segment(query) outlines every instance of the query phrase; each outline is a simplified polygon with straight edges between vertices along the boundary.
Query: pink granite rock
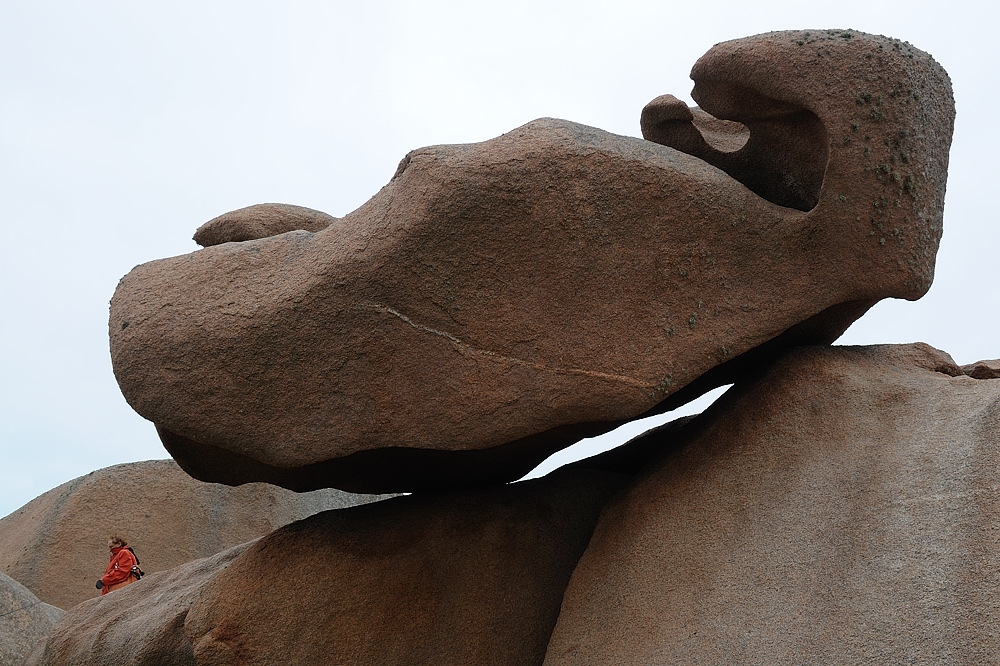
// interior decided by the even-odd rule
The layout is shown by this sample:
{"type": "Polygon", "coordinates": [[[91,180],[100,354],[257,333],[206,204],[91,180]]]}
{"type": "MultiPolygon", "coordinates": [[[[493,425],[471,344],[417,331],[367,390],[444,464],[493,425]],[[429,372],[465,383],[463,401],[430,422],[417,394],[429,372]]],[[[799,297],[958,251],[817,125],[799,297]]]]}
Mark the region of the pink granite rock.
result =
{"type": "Polygon", "coordinates": [[[695,98],[715,119],[668,104],[644,120],[656,138],[682,150],[558,120],[541,119],[484,143],[423,148],[406,156],[390,183],[363,206],[315,234],[302,231],[240,243],[228,243],[137,267],[119,283],[110,312],[111,351],[116,377],[130,405],[156,424],[164,444],[185,470],[198,478],[231,483],[265,480],[299,490],[328,486],[371,492],[466,486],[515,479],[562,446],[726,381],[790,343],[829,343],[881,297],[918,298],[930,285],[939,236],[954,108],[947,74],[927,55],[899,41],[844,31],[772,33],[717,45],[694,66],[695,98]]]}
{"type": "Polygon", "coordinates": [[[742,664],[899,663],[994,664],[1000,643],[995,620],[1000,614],[1000,551],[997,547],[1000,498],[1000,381],[967,377],[946,354],[919,343],[905,346],[801,348],[782,358],[758,380],[737,386],[685,428],[654,435],[639,448],[665,451],[604,509],[589,546],[571,578],[544,662],[550,665],[736,663],[742,664]]]}

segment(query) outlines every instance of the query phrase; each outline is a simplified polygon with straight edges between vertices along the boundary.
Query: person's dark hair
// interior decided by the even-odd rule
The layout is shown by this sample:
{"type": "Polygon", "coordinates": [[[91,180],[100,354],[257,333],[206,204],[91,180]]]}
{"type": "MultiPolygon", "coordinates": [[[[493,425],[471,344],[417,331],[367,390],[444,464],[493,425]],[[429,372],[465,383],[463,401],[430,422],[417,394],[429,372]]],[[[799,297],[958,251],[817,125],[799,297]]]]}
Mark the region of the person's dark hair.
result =
{"type": "Polygon", "coordinates": [[[121,547],[125,547],[128,545],[124,537],[118,535],[114,535],[109,537],[109,542],[120,545],[121,547]]]}

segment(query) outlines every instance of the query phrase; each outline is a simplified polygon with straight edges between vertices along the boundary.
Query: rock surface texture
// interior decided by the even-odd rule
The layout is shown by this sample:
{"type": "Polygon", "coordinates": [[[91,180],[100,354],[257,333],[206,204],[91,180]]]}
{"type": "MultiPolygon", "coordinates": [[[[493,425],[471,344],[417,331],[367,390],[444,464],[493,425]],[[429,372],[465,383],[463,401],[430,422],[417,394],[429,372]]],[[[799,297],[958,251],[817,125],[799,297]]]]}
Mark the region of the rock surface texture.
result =
{"type": "Polygon", "coordinates": [[[801,348],[780,359],[760,380],[736,386],[705,413],[657,444],[665,452],[605,507],[586,552],[573,574],[544,664],[788,664],[792,663],[939,664],[995,664],[1000,644],[1000,529],[1000,380],[970,378],[944,353],[919,344],[904,346],[801,348]]]}
{"type": "Polygon", "coordinates": [[[35,644],[45,637],[65,612],[60,609],[42,602],[26,588],[5,574],[0,573],[0,666],[7,666],[19,663],[35,644]]]}
{"type": "Polygon", "coordinates": [[[0,520],[0,570],[20,582],[46,603],[65,609],[100,594],[94,584],[108,564],[107,538],[114,534],[123,534],[138,554],[143,570],[148,573],[173,568],[185,562],[207,556],[268,533],[281,526],[327,509],[364,503],[378,497],[353,495],[329,489],[301,495],[268,484],[252,484],[237,488],[200,482],[189,477],[171,460],[123,464],[103,469],[66,483],[42,495],[0,520]]]}
{"type": "Polygon", "coordinates": [[[444,664],[521,666],[542,661],[567,581],[589,538],[602,505],[628,477],[600,470],[560,471],[542,479],[486,490],[404,497],[358,507],[325,512],[287,526],[259,540],[173,570],[148,576],[138,583],[73,608],[26,663],[51,665],[83,663],[178,664],[222,665],[227,664],[444,664]]]}
{"type": "MultiPolygon", "coordinates": [[[[110,333],[114,370],[129,404],[156,424],[164,444],[182,467],[197,478],[234,484],[262,480],[299,490],[330,486],[369,492],[433,489],[515,479],[560,447],[655,409],[684,387],[724,382],[788,344],[830,342],[873,303],[885,297],[918,298],[930,285],[938,242],[954,111],[949,78],[929,56],[902,42],[845,31],[771,33],[717,45],[693,67],[698,114],[667,100],[654,101],[642,118],[649,141],[619,136],[562,120],[540,119],[484,143],[423,148],[406,155],[392,181],[362,207],[315,233],[300,231],[219,246],[139,266],[122,279],[111,304],[110,333]]],[[[286,212],[257,211],[252,236],[287,229],[286,212]]],[[[241,237],[222,230],[205,244],[241,237]]]]}

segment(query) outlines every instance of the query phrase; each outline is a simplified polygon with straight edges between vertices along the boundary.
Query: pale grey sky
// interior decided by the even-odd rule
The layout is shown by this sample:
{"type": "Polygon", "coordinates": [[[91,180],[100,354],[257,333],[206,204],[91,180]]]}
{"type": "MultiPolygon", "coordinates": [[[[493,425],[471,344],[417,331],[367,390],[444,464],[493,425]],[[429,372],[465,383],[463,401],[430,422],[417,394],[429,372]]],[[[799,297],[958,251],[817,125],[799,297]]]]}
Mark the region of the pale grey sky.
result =
{"type": "Polygon", "coordinates": [[[708,6],[667,2],[379,2],[176,2],[165,4],[96,0],[87,3],[34,1],[0,3],[0,201],[3,205],[0,433],[0,517],[70,478],[113,463],[166,457],[152,428],[123,401],[111,372],[107,340],[107,305],[119,278],[138,263],[197,249],[190,236],[199,225],[220,213],[255,203],[285,201],[341,216],[357,207],[387,182],[405,152],[424,145],[485,140],[541,116],[561,117],[637,137],[643,104],[665,92],[690,100],[689,68],[713,43],[760,32],[798,28],[851,28],[901,38],[932,54],[952,76],[958,110],[936,283],[922,302],[880,304],[841,339],[846,343],[926,341],[951,353],[961,363],[1000,356],[993,334],[998,320],[997,262],[990,254],[1000,237],[990,197],[997,186],[996,60],[994,44],[978,27],[994,25],[1000,12],[991,5],[960,1],[891,3],[715,2],[708,6]]]}

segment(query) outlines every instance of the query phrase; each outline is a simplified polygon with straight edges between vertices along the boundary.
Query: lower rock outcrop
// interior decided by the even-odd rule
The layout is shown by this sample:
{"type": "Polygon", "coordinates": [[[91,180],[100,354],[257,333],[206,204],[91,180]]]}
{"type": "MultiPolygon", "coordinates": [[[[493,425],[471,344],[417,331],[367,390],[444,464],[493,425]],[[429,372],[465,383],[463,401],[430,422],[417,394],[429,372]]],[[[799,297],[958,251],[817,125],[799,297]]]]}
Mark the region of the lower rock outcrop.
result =
{"type": "MultiPolygon", "coordinates": [[[[800,663],[995,663],[999,645],[995,619],[1000,615],[1000,549],[996,548],[1000,518],[1000,381],[968,377],[946,354],[919,344],[904,346],[801,348],[787,355],[756,381],[738,386],[680,432],[672,431],[658,443],[666,450],[605,508],[588,548],[572,576],[548,650],[545,664],[800,663]]],[[[979,375],[994,362],[965,367],[979,375]]],[[[654,432],[637,444],[649,451],[654,432]]]]}
{"type": "Polygon", "coordinates": [[[920,344],[903,346],[798,348],[760,375],[736,386],[704,414],[670,424],[615,450],[534,480],[481,490],[415,495],[317,514],[219,555],[145,577],[141,582],[71,609],[26,663],[56,665],[120,657],[133,664],[443,664],[858,663],[992,663],[998,642],[993,621],[1000,613],[1000,553],[995,546],[1000,507],[1000,380],[980,379],[995,362],[958,367],[943,353],[920,344]]]}
{"type": "Polygon", "coordinates": [[[255,542],[173,570],[147,576],[138,583],[74,607],[27,663],[52,665],[78,663],[184,664],[410,664],[517,665],[540,663],[559,611],[563,590],[588,541],[602,504],[628,479],[623,475],[591,470],[556,472],[542,479],[477,491],[402,497],[368,505],[321,513],[283,528],[255,542]]]}
{"type": "Polygon", "coordinates": [[[0,665],[16,664],[31,650],[34,645],[48,634],[53,626],[63,615],[64,611],[41,601],[26,588],[5,574],[0,573],[0,665]]]}
{"type": "Polygon", "coordinates": [[[100,594],[94,584],[108,563],[107,537],[121,533],[136,550],[143,570],[149,573],[169,569],[192,560],[205,557],[266,534],[283,525],[327,509],[350,506],[380,498],[327,489],[301,495],[269,484],[255,483],[236,488],[195,481],[170,460],[122,464],[102,469],[68,482],[40,496],[0,520],[0,569],[47,603],[66,609],[100,594]]]}

